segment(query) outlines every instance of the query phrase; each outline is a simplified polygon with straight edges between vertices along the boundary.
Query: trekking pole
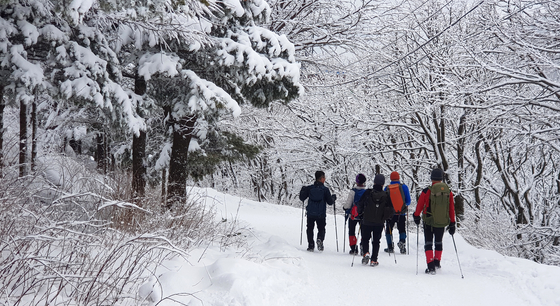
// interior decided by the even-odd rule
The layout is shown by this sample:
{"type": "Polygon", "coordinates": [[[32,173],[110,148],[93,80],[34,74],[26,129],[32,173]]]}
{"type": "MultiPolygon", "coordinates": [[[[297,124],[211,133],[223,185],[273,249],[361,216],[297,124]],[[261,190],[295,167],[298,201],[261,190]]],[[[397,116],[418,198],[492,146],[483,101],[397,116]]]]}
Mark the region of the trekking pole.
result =
{"type": "Polygon", "coordinates": [[[408,215],[409,215],[407,211],[406,216],[406,232],[407,248],[407,255],[409,255],[409,248],[410,250],[409,245],[409,219],[408,215]]]}
{"type": "Polygon", "coordinates": [[[303,228],[304,212],[304,201],[302,201],[302,215],[301,222],[300,239],[300,245],[302,245],[303,228]]]}
{"type": "Polygon", "coordinates": [[[464,277],[460,263],[458,254],[456,245],[454,237],[454,235],[450,235],[452,236],[452,241],[453,239],[454,246],[456,253],[459,266],[462,278],[464,279],[464,277]]]}
{"type": "MultiPolygon", "coordinates": [[[[385,222],[384,230],[386,234],[388,233],[386,233],[389,226],[387,219],[385,222]]],[[[390,245],[388,243],[388,249],[390,249],[390,245]]],[[[390,257],[390,252],[387,252],[389,257],[390,257]]],[[[391,236],[391,242],[392,240],[392,234],[391,236]]]]}
{"type": "Polygon", "coordinates": [[[347,221],[348,217],[347,219],[346,213],[345,216],[344,230],[343,245],[343,252],[345,252],[345,239],[346,235],[347,221]]]}
{"type": "Polygon", "coordinates": [[[338,237],[337,230],[336,213],[336,201],[333,201],[334,218],[335,228],[335,233],[337,249],[337,252],[339,252],[339,248],[338,237]]]}
{"type": "MultiPolygon", "coordinates": [[[[395,264],[397,264],[396,255],[394,247],[393,248],[393,252],[394,256],[395,264]]],[[[393,239],[392,234],[392,227],[389,227],[390,232],[391,240],[393,239]]],[[[394,246],[394,243],[393,244],[394,246]]],[[[389,255],[390,257],[390,254],[389,255]]]]}
{"type": "MultiPolygon", "coordinates": [[[[360,241],[360,238],[359,240],[361,233],[361,222],[359,222],[358,237],[357,241],[360,241]]],[[[351,267],[353,267],[355,256],[356,258],[356,252],[354,252],[353,255],[351,267]]],[[[361,242],[360,243],[361,245],[361,242]]]]}
{"type": "Polygon", "coordinates": [[[417,249],[416,266],[416,275],[418,275],[418,265],[419,249],[419,224],[417,224],[417,249]]]}

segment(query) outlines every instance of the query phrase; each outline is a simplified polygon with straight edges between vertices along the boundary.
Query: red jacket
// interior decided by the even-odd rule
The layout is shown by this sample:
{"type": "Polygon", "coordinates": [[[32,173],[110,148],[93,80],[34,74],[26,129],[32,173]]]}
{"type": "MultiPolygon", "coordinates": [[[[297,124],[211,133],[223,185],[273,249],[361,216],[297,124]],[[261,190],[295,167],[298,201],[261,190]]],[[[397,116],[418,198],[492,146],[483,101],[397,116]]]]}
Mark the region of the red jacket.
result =
{"type": "MultiPolygon", "coordinates": [[[[417,202],[416,211],[414,212],[414,216],[420,216],[424,209],[429,207],[430,195],[430,190],[429,188],[425,188],[422,192],[417,202]]],[[[449,207],[449,214],[450,222],[456,223],[455,214],[454,201],[454,197],[452,192],[450,192],[449,207]]]]}

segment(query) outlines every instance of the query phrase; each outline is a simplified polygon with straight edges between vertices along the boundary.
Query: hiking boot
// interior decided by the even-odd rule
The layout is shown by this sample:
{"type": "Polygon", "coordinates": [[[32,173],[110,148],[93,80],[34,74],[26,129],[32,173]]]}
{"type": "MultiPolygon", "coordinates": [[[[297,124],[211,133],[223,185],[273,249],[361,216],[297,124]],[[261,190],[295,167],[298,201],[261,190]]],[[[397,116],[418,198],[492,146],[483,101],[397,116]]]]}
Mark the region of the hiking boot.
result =
{"type": "Polygon", "coordinates": [[[310,244],[309,243],[307,250],[307,251],[312,252],[314,252],[314,245],[310,244]]]}
{"type": "Polygon", "coordinates": [[[433,260],[432,262],[428,263],[428,267],[425,271],[426,274],[430,274],[435,275],[436,273],[435,264],[433,260]]]}
{"type": "Polygon", "coordinates": [[[379,265],[380,264],[376,261],[371,261],[370,266],[375,267],[379,265]]]}
{"type": "Polygon", "coordinates": [[[363,265],[367,265],[368,264],[370,260],[370,256],[369,253],[367,253],[363,256],[362,263],[363,265]]]}
{"type": "Polygon", "coordinates": [[[386,248],[385,247],[384,252],[390,253],[394,253],[394,249],[392,248],[386,248]]]}
{"type": "Polygon", "coordinates": [[[358,249],[356,245],[350,246],[351,248],[349,254],[352,255],[358,255],[358,249]]]}
{"type": "Polygon", "coordinates": [[[403,241],[399,241],[397,244],[398,248],[399,247],[401,255],[402,254],[406,254],[406,249],[405,242],[403,241]]]}
{"type": "Polygon", "coordinates": [[[323,241],[321,239],[317,239],[317,247],[318,251],[322,251],[324,250],[323,241]]]}
{"type": "Polygon", "coordinates": [[[434,260],[433,263],[434,261],[434,265],[435,269],[441,269],[440,260],[434,260]]]}

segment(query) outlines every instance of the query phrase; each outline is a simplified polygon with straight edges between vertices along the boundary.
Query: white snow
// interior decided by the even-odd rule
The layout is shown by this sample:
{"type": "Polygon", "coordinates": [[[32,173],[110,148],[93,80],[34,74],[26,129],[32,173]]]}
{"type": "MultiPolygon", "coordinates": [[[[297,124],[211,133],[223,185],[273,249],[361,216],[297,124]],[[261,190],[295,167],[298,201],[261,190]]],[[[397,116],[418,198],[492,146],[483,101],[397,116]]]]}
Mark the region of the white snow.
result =
{"type": "Polygon", "coordinates": [[[81,23],[82,19],[84,15],[92,6],[94,2],[94,0],[73,0],[67,8],[69,16],[70,16],[75,24],[80,23],[81,23]]]}
{"type": "Polygon", "coordinates": [[[178,57],[173,55],[169,55],[163,51],[155,54],[147,53],[142,56],[139,61],[138,73],[141,77],[142,75],[146,81],[151,79],[152,75],[159,73],[165,74],[166,76],[173,77],[179,74],[177,67],[179,61],[178,57]]]}
{"type": "Polygon", "coordinates": [[[17,29],[8,21],[0,17],[0,53],[7,53],[8,51],[8,47],[10,44],[10,42],[8,38],[17,32],[17,29]]]}
{"type": "Polygon", "coordinates": [[[25,37],[24,41],[26,46],[30,46],[31,45],[36,44],[39,36],[39,31],[38,31],[36,26],[24,20],[18,20],[17,24],[21,31],[21,34],[25,37]]]}
{"type": "Polygon", "coordinates": [[[11,47],[10,53],[12,58],[11,61],[13,65],[13,72],[12,74],[13,78],[24,84],[27,87],[32,88],[42,84],[44,76],[43,74],[43,70],[40,65],[29,62],[24,56],[26,56],[26,52],[22,45],[15,45],[11,47]]]}
{"type": "Polygon", "coordinates": [[[239,0],[223,0],[223,3],[233,11],[235,16],[238,17],[240,17],[244,15],[245,11],[241,4],[239,0]]]}
{"type": "MultiPolygon", "coordinates": [[[[493,251],[477,249],[462,239],[460,233],[454,234],[464,278],[462,278],[451,236],[445,234],[442,267],[435,276],[424,274],[425,260],[422,250],[419,255],[419,273],[416,275],[416,227],[412,221],[409,227],[410,255],[396,254],[396,258],[381,251],[379,258],[380,265],[376,268],[361,265],[360,258],[356,257],[352,268],[352,256],[342,252],[344,237],[344,219],[339,210],[337,216],[338,235],[335,235],[335,222],[332,214],[327,217],[327,228],[324,252],[307,253],[305,233],[300,246],[300,235],[302,212],[300,208],[257,202],[219,193],[211,189],[193,189],[189,192],[194,198],[196,193],[206,196],[207,205],[215,205],[217,218],[231,224],[237,219],[242,228],[240,233],[248,238],[248,245],[238,248],[220,249],[218,243],[203,245],[191,252],[188,262],[180,259],[170,261],[156,271],[157,279],[151,277],[138,294],[148,297],[155,303],[154,298],[168,298],[157,305],[177,305],[172,299],[190,305],[304,305],[308,306],[349,305],[386,305],[443,306],[502,305],[547,306],[560,305],[560,267],[542,265],[527,260],[502,256],[493,251]],[[155,288],[154,294],[149,291],[150,286],[155,288]]],[[[221,239],[235,239],[238,231],[234,231],[221,239]]],[[[423,250],[423,237],[419,238],[419,248],[423,250]]],[[[386,242],[382,236],[381,248],[386,248],[386,242]]]]}
{"type": "Polygon", "coordinates": [[[39,28],[39,33],[42,35],[45,40],[50,41],[57,42],[61,43],[67,41],[69,38],[67,34],[63,32],[55,26],[51,24],[49,24],[40,29],[39,28]]]}

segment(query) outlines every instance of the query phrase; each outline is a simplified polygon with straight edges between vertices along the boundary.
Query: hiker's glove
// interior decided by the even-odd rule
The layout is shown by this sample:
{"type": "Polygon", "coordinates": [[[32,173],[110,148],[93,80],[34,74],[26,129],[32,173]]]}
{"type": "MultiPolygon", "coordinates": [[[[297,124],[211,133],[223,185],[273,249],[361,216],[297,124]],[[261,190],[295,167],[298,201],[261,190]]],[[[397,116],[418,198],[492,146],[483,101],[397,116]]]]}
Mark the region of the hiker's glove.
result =
{"type": "Polygon", "coordinates": [[[332,200],[335,201],[336,201],[337,197],[336,194],[332,194],[332,200]]]}
{"type": "Polygon", "coordinates": [[[414,221],[418,226],[420,223],[420,218],[421,220],[420,216],[417,216],[413,215],[414,221]]]}
{"type": "Polygon", "coordinates": [[[456,225],[455,222],[451,222],[448,227],[448,231],[450,235],[454,235],[456,229],[456,225]]]}

